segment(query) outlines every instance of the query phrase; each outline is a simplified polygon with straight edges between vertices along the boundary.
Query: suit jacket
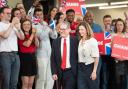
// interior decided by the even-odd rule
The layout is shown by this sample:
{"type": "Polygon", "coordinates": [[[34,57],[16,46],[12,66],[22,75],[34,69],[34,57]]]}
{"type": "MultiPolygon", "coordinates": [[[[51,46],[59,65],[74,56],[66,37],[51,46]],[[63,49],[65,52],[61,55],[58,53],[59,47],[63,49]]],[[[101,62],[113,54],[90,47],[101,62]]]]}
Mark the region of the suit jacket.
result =
{"type": "MultiPolygon", "coordinates": [[[[61,64],[62,60],[61,55],[61,38],[58,38],[54,40],[52,44],[52,48],[51,61],[51,68],[52,74],[57,74],[58,78],[61,78],[62,76],[61,64]]],[[[77,72],[78,58],[78,40],[76,38],[72,37],[70,37],[70,56],[69,60],[70,60],[71,69],[74,75],[77,77],[77,72]]]]}

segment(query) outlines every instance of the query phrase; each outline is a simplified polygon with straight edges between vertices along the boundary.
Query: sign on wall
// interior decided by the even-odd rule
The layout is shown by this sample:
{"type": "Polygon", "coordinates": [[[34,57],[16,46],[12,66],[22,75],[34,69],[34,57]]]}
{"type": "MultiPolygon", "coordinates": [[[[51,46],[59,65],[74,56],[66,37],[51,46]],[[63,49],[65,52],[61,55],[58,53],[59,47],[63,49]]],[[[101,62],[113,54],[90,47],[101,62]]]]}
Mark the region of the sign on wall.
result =
{"type": "Polygon", "coordinates": [[[60,11],[65,12],[66,12],[66,10],[70,9],[74,9],[76,14],[79,15],[85,15],[86,11],[87,11],[85,5],[85,0],[61,0],[61,1],[60,5],[61,3],[60,7],[60,11]]]}

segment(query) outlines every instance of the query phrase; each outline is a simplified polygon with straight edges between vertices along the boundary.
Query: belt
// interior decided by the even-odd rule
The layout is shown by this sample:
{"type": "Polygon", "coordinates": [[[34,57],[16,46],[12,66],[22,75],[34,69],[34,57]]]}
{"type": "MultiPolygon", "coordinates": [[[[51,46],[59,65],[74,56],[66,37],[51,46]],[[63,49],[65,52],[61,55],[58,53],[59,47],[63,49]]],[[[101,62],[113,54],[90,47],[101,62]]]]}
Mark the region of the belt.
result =
{"type": "Polygon", "coordinates": [[[86,66],[88,66],[94,64],[94,62],[89,64],[88,65],[85,61],[85,63],[82,62],[78,63],[86,66]]]}
{"type": "Polygon", "coordinates": [[[72,69],[70,68],[67,68],[63,69],[60,70],[64,71],[68,71],[72,69]]]}
{"type": "Polygon", "coordinates": [[[8,52],[2,51],[4,52],[0,52],[1,53],[12,53],[17,54],[19,52],[15,51],[8,52]]]}

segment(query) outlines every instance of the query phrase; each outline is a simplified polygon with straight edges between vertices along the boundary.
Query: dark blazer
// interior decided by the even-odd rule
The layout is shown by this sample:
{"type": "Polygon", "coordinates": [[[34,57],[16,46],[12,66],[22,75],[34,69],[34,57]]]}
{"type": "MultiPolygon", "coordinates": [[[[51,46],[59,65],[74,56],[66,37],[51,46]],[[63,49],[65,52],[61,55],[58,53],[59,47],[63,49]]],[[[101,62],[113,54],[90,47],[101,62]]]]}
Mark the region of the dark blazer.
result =
{"type": "MultiPolygon", "coordinates": [[[[62,60],[61,55],[61,38],[58,38],[54,40],[52,46],[51,62],[51,68],[52,74],[57,74],[58,78],[61,78],[62,76],[61,64],[62,60]]],[[[76,38],[72,37],[70,37],[70,56],[69,60],[70,60],[71,69],[74,75],[77,77],[77,72],[78,58],[78,42],[76,38]]]]}

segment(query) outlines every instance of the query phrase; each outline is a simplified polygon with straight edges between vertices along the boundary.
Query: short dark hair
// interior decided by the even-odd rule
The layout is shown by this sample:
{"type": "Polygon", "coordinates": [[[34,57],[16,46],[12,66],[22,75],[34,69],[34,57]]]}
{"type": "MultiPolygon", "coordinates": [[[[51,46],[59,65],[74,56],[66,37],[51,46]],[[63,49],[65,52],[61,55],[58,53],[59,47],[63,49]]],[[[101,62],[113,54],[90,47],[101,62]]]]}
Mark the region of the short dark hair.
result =
{"type": "Polygon", "coordinates": [[[38,9],[40,8],[34,10],[34,16],[36,12],[43,12],[42,9],[38,9]]]}
{"type": "Polygon", "coordinates": [[[7,6],[3,6],[5,7],[1,7],[0,10],[0,14],[4,12],[5,9],[9,9],[9,7],[7,6]]]}
{"type": "Polygon", "coordinates": [[[70,13],[71,12],[75,13],[76,12],[72,9],[68,9],[66,12],[66,14],[70,13]]]}
{"type": "Polygon", "coordinates": [[[106,18],[111,18],[111,15],[105,15],[103,18],[103,20],[106,18]]]}

